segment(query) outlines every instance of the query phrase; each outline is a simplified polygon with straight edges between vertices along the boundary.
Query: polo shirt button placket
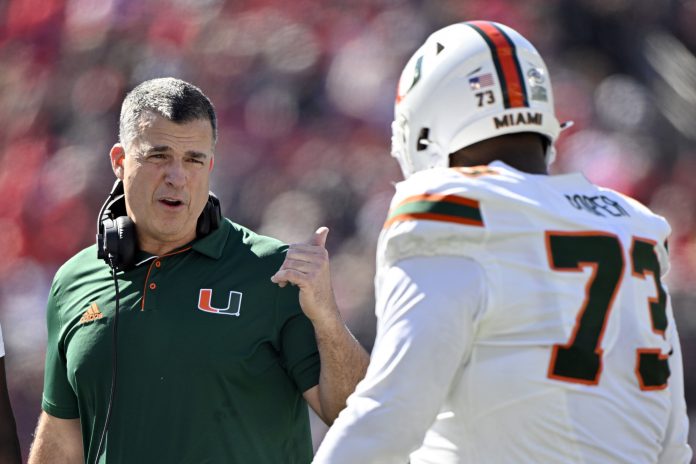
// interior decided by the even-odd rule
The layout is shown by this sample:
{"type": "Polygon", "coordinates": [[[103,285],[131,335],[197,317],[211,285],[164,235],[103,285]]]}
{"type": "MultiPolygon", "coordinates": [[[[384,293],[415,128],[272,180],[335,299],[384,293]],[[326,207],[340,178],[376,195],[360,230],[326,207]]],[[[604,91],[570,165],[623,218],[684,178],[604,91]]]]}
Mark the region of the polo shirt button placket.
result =
{"type": "MultiPolygon", "coordinates": [[[[160,269],[162,265],[161,259],[156,259],[154,262],[154,266],[156,269],[160,269]]],[[[148,286],[151,291],[152,291],[156,290],[157,286],[157,284],[153,281],[151,281],[148,286]]]]}
{"type": "Polygon", "coordinates": [[[156,277],[157,270],[161,269],[162,265],[161,259],[155,259],[150,266],[150,270],[147,275],[146,286],[143,303],[141,310],[145,310],[146,307],[152,308],[156,306],[156,301],[154,301],[155,295],[153,292],[157,289],[157,285],[155,281],[156,277]]]}
{"type": "MultiPolygon", "coordinates": [[[[156,259],[154,263],[155,267],[155,268],[160,269],[162,264],[162,263],[160,259],[156,259]]],[[[155,282],[151,282],[149,285],[150,290],[154,290],[153,291],[157,288],[157,284],[155,282]]]]}

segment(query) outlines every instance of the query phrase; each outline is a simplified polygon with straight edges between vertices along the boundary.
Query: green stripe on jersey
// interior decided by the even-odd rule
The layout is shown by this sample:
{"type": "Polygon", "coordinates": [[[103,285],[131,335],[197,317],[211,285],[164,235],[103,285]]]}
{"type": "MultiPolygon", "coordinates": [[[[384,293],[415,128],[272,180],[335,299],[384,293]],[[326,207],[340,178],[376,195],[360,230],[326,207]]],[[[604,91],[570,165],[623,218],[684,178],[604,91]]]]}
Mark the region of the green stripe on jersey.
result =
{"type": "Polygon", "coordinates": [[[482,223],[482,217],[479,208],[446,201],[419,200],[399,205],[392,213],[389,217],[389,220],[402,215],[429,214],[434,214],[469,220],[482,223]]]}

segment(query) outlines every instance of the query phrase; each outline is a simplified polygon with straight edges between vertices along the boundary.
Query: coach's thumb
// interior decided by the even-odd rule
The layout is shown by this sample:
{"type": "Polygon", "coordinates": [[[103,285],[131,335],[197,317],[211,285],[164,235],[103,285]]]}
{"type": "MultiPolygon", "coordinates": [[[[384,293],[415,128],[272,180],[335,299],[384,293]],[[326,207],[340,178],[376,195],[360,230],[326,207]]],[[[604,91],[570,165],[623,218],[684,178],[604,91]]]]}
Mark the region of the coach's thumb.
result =
{"type": "Polygon", "coordinates": [[[322,226],[315,231],[313,236],[310,242],[311,245],[325,247],[327,236],[329,231],[328,227],[322,226]]]}

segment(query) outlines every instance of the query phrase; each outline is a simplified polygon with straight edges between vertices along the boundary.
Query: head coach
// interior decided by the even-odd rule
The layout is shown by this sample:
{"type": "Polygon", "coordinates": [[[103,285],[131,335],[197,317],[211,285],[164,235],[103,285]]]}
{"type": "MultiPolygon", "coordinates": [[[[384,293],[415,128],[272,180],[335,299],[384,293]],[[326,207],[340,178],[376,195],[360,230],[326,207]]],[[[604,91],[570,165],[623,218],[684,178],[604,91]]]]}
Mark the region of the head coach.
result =
{"type": "Polygon", "coordinates": [[[288,246],[272,238],[261,236],[221,216],[219,201],[209,190],[217,131],[216,114],[210,101],[196,86],[171,77],[145,81],[125,96],[120,117],[120,138],[108,155],[117,180],[98,216],[97,244],[78,253],[59,269],[54,279],[47,304],[48,340],[42,410],[28,463],[53,463],[309,463],[313,457],[307,403],[330,425],[365,372],[368,356],[343,323],[334,300],[325,245],[328,229],[320,228],[308,242],[288,246]]]}

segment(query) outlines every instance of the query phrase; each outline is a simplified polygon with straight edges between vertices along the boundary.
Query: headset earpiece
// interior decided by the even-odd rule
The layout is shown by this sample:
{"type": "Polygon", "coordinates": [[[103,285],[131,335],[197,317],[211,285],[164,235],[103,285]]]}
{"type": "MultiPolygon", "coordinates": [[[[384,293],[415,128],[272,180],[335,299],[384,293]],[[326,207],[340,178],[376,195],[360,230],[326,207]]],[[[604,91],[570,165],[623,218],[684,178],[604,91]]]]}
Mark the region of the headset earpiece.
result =
{"type": "Polygon", "coordinates": [[[127,216],[119,216],[114,219],[108,218],[103,221],[103,249],[105,256],[105,260],[110,264],[120,270],[126,271],[131,268],[134,263],[136,248],[136,241],[135,226],[131,219],[127,216]]]}
{"type": "Polygon", "coordinates": [[[107,264],[119,270],[127,271],[134,265],[134,261],[137,244],[134,222],[127,216],[125,204],[125,195],[122,181],[117,179],[107,199],[100,210],[99,217],[97,238],[98,258],[104,259],[107,264]]]}
{"type": "Polygon", "coordinates": [[[222,217],[221,209],[219,199],[211,192],[209,192],[209,196],[202,213],[198,218],[196,232],[197,238],[201,238],[207,235],[219,227],[222,217]]]}

